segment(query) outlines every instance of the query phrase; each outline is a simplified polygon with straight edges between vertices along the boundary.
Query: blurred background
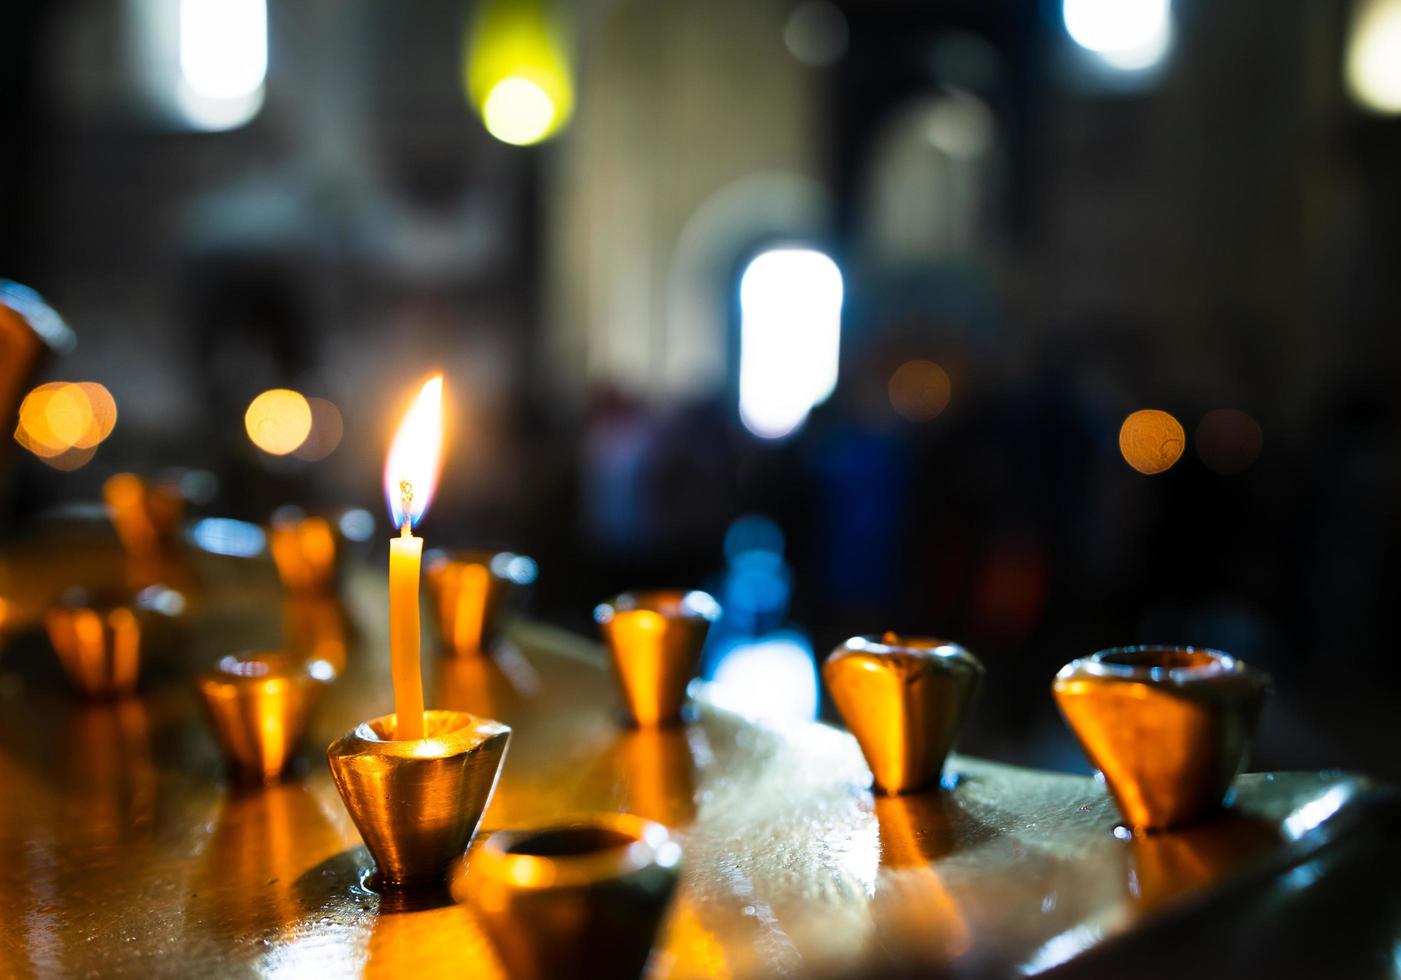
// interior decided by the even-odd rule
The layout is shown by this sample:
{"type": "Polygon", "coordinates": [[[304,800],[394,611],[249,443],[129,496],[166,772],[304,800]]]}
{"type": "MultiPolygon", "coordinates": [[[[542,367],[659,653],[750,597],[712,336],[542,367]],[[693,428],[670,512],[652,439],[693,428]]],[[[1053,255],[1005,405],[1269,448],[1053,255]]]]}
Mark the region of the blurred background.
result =
{"type": "Polygon", "coordinates": [[[408,399],[430,370],[445,372],[451,426],[442,485],[421,530],[429,544],[507,546],[539,561],[533,615],[587,633],[596,601],[631,585],[684,584],[709,588],[727,609],[705,660],[722,700],[777,723],[822,712],[814,664],[847,635],[891,629],[954,638],[980,655],[990,673],[963,748],[1006,761],[1087,771],[1047,692],[1060,664],[1109,645],[1151,642],[1217,645],[1272,671],[1277,681],[1255,762],[1258,768],[1346,767],[1401,778],[1390,725],[1401,680],[1392,658],[1387,573],[1401,559],[1401,330],[1401,0],[574,0],[9,0],[0,47],[0,278],[0,355],[19,365],[17,310],[51,349],[39,372],[1,386],[0,530],[17,539],[46,514],[95,503],[114,472],[190,469],[194,514],[263,524],[278,505],[361,508],[346,531],[382,554],[391,530],[380,484],[386,445],[408,399]],[[68,438],[51,423],[56,413],[88,413],[68,438]]]}

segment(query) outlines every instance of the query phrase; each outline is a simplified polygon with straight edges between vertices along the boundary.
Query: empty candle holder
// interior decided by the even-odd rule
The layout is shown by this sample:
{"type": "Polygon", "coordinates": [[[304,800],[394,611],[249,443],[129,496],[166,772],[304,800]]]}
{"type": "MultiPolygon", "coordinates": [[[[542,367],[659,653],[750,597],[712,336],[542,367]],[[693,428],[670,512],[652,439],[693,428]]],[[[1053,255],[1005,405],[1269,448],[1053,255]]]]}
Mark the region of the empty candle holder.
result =
{"type": "Polygon", "coordinates": [[[430,607],[445,651],[454,656],[473,656],[488,652],[499,637],[504,621],[537,576],[537,565],[531,558],[510,552],[433,550],[425,557],[424,578],[430,598],[430,607]]]}
{"type": "Polygon", "coordinates": [[[217,741],[236,775],[267,784],[277,782],[298,750],[308,722],[326,687],[335,678],[335,669],[325,660],[310,660],[277,653],[256,653],[223,657],[214,669],[201,675],[195,682],[217,741]]]}
{"type": "Polygon", "coordinates": [[[327,751],[332,776],[344,804],[376,864],[380,882],[388,887],[442,884],[453,863],[466,851],[493,793],[510,738],[510,727],[462,712],[433,710],[424,711],[424,739],[395,740],[396,717],[392,714],[369,720],[333,743],[327,751]]]}
{"type": "Polygon", "coordinates": [[[857,741],[870,768],[876,790],[889,795],[912,792],[938,785],[946,758],[955,743],[985,671],[979,660],[961,646],[941,639],[903,636],[890,633],[852,637],[834,650],[823,666],[823,679],[842,718],[857,741]]]}
{"type": "Polygon", "coordinates": [[[178,482],[171,480],[150,480],[132,473],[118,473],[104,482],[103,495],[111,522],[126,552],[135,558],[148,559],[173,553],[177,550],[181,525],[185,509],[185,500],[178,482]]]}
{"type": "Polygon", "coordinates": [[[680,876],[681,851],[663,826],[633,815],[618,813],[591,816],[556,825],[492,833],[472,855],[469,866],[460,869],[453,883],[453,896],[471,904],[484,922],[512,978],[603,977],[633,978],[641,975],[680,876]]]}
{"type": "Polygon", "coordinates": [[[268,547],[284,589],[289,593],[299,596],[322,596],[335,592],[338,580],[340,551],[336,529],[328,518],[317,515],[308,515],[297,507],[282,507],[273,513],[268,529],[268,547]]]}
{"type": "Polygon", "coordinates": [[[1266,674],[1221,651],[1188,647],[1141,646],[1105,650],[1067,664],[1057,675],[1052,688],[1059,709],[1090,760],[1101,773],[1126,823],[1136,831],[1153,831],[1179,826],[1220,810],[1233,779],[1245,761],[1260,711],[1271,685],[1266,674]]]}
{"type": "Polygon", "coordinates": [[[160,627],[183,611],[185,602],[180,593],[154,585],[137,593],[95,593],[80,589],[68,590],[46,614],[45,623],[48,635],[63,670],[75,688],[89,697],[100,698],[118,697],[132,692],[138,681],[143,659],[160,627]]]}
{"type": "Polygon", "coordinates": [[[688,684],[698,673],[701,651],[711,625],[720,616],[720,605],[706,592],[671,589],[626,592],[596,607],[595,616],[610,652],[626,710],[637,726],[654,727],[680,723],[688,684]]]}

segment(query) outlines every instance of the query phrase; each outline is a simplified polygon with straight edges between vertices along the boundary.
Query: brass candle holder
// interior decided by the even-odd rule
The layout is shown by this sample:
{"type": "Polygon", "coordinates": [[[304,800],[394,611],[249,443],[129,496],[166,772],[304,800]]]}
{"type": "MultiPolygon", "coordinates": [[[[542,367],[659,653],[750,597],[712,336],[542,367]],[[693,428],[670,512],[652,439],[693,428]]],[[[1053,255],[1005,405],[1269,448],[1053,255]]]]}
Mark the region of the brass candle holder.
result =
{"type": "Polygon", "coordinates": [[[626,709],[637,726],[650,727],[680,724],[688,684],[698,672],[701,651],[712,623],[720,616],[720,605],[706,592],[669,589],[626,592],[596,607],[594,615],[610,651],[626,709]]]}
{"type": "Polygon", "coordinates": [[[483,920],[511,976],[521,978],[607,977],[628,978],[640,976],[679,879],[681,851],[663,826],[636,816],[619,813],[597,815],[558,825],[492,833],[472,856],[469,868],[460,868],[453,884],[453,896],[471,903],[483,920]]]}
{"type": "Polygon", "coordinates": [[[855,737],[872,772],[876,791],[889,794],[915,792],[938,784],[945,761],[954,744],[985,672],[980,662],[962,646],[940,639],[902,636],[890,632],[851,638],[834,650],[823,666],[823,678],[842,718],[855,737]]]}
{"type": "Polygon", "coordinates": [[[283,507],[273,513],[268,526],[268,547],[285,591],[297,596],[324,596],[335,592],[338,580],[340,551],[336,529],[330,520],[320,515],[308,515],[298,507],[283,507]]]}
{"type": "Polygon", "coordinates": [[[369,720],[333,743],[326,751],[333,779],[347,810],[377,865],[381,882],[388,887],[441,884],[454,862],[464,853],[493,794],[510,738],[509,726],[461,712],[433,710],[424,712],[425,739],[395,740],[396,717],[392,714],[369,720]]]}
{"type": "Polygon", "coordinates": [[[298,750],[308,722],[326,687],[335,678],[335,669],[325,660],[309,660],[276,653],[258,653],[223,657],[214,669],[199,676],[196,685],[219,746],[236,774],[267,785],[278,781],[298,750]]]}
{"type": "Polygon", "coordinates": [[[45,625],[49,638],[64,672],[77,690],[92,698],[118,697],[130,693],[136,687],[145,653],[161,624],[179,614],[184,609],[184,598],[177,592],[158,586],[153,586],[133,595],[122,593],[93,593],[80,589],[68,590],[46,614],[45,625]]]}
{"type": "Polygon", "coordinates": [[[118,473],[104,482],[103,495],[111,521],[120,541],[129,555],[141,559],[150,559],[174,553],[177,549],[181,524],[184,516],[185,500],[178,484],[172,481],[150,480],[132,473],[118,473]]]}
{"type": "Polygon", "coordinates": [[[480,655],[488,651],[497,639],[506,616],[538,574],[537,565],[531,558],[510,552],[433,550],[425,557],[424,580],[431,600],[429,605],[446,653],[460,657],[480,655]]]}
{"type": "Polygon", "coordinates": [[[1222,652],[1188,647],[1142,646],[1105,650],[1067,664],[1056,676],[1052,691],[1061,712],[1093,765],[1099,769],[1124,819],[1136,831],[1154,831],[1182,825],[1218,810],[1246,757],[1270,683],[1267,675],[1222,652]]]}

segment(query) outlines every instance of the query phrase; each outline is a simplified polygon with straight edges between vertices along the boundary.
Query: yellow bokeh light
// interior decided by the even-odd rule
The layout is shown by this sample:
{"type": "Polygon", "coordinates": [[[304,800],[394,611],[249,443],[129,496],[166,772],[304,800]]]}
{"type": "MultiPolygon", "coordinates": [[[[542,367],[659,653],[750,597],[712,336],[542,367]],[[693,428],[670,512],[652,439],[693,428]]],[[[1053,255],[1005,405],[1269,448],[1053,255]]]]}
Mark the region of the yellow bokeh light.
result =
{"type": "Polygon", "coordinates": [[[493,87],[482,108],[483,120],[488,131],[499,140],[515,145],[529,145],[540,141],[550,132],[556,115],[555,107],[548,95],[540,86],[527,79],[513,76],[502,80],[493,87]]]}
{"type": "Polygon", "coordinates": [[[1182,456],[1185,446],[1185,431],[1176,418],[1167,412],[1154,409],[1144,409],[1132,413],[1125,419],[1119,434],[1119,447],[1125,461],[1135,470],[1146,475],[1155,475],[1170,469],[1182,456]]]}
{"type": "Polygon", "coordinates": [[[1345,79],[1351,95],[1362,107],[1375,112],[1389,114],[1401,113],[1401,0],[1364,0],[1356,6],[1349,34],[1345,63],[1345,79]]]}
{"type": "Polygon", "coordinates": [[[572,114],[574,93],[569,59],[556,3],[551,0],[481,0],[464,55],[464,79],[469,100],[482,117],[485,127],[495,138],[514,145],[528,145],[545,140],[564,127],[572,114]]]}
{"type": "Polygon", "coordinates": [[[951,396],[951,385],[949,377],[943,367],[934,361],[917,359],[904,362],[893,373],[888,383],[888,396],[894,410],[907,421],[918,422],[930,421],[942,413],[949,403],[951,396]]]}
{"type": "Polygon", "coordinates": [[[306,440],[311,431],[313,418],[311,408],[306,398],[298,392],[287,389],[271,389],[260,394],[252,400],[245,414],[245,428],[250,439],[259,449],[272,455],[283,456],[296,451],[306,440]]]}
{"type": "Polygon", "coordinates": [[[93,456],[97,446],[111,434],[118,418],[115,400],[103,385],[92,382],[52,382],[41,385],[30,391],[21,404],[14,437],[19,444],[49,465],[62,470],[74,470],[87,463],[93,456]]]}

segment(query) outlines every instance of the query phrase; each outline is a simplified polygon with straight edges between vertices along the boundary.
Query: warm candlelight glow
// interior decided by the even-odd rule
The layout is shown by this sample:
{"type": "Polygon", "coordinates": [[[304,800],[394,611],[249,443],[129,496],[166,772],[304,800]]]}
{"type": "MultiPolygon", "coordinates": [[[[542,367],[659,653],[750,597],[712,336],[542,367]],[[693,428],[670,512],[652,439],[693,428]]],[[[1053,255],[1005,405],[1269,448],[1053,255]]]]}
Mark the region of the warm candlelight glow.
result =
{"type": "Polygon", "coordinates": [[[438,480],[443,437],[442,375],[435,375],[426,382],[399,427],[391,444],[384,472],[384,485],[386,498],[395,528],[416,526],[430,503],[438,480]]]}
{"type": "Polygon", "coordinates": [[[384,475],[386,497],[395,527],[401,532],[390,541],[390,641],[391,669],[395,700],[395,739],[416,740],[424,738],[424,708],[420,656],[419,589],[423,541],[411,532],[428,507],[436,485],[441,459],[443,429],[442,408],[442,375],[435,375],[426,382],[401,424],[390,447],[384,475]]]}

